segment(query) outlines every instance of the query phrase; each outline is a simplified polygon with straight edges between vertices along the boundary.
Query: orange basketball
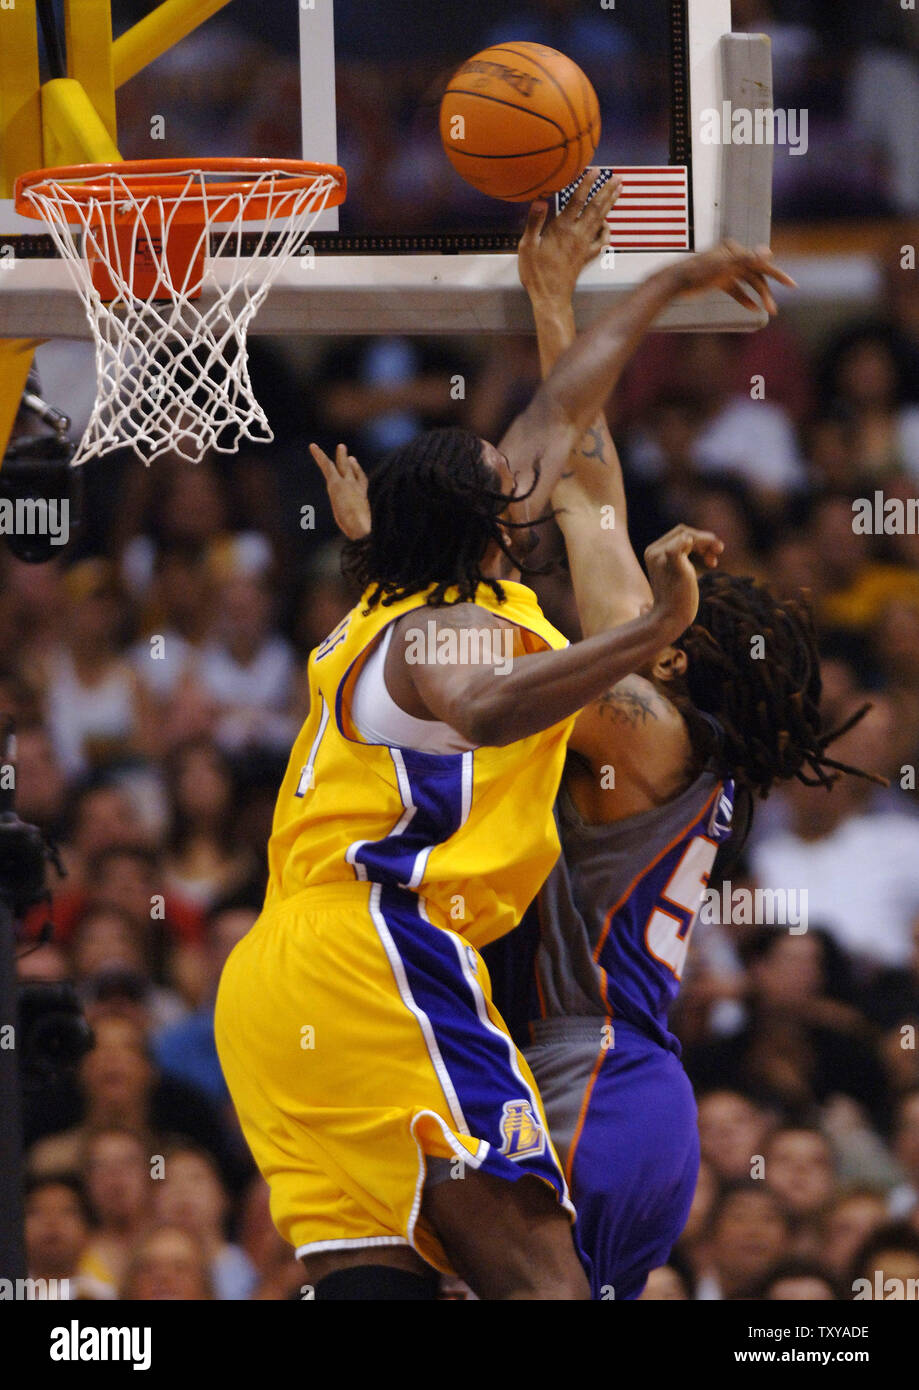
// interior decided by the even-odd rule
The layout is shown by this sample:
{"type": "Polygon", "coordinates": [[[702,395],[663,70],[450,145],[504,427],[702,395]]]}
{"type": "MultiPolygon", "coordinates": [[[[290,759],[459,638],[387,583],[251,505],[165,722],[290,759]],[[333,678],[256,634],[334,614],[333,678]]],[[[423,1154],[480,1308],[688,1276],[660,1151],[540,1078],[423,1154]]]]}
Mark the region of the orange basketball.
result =
{"type": "Polygon", "coordinates": [[[527,201],[558,191],[573,181],[592,160],[600,135],[600,112],[595,90],[579,67],[562,53],[534,42],[513,42],[489,47],[465,62],[452,77],[442,101],[440,111],[440,133],[449,162],[464,179],[485,194],[511,201],[527,201]]]}

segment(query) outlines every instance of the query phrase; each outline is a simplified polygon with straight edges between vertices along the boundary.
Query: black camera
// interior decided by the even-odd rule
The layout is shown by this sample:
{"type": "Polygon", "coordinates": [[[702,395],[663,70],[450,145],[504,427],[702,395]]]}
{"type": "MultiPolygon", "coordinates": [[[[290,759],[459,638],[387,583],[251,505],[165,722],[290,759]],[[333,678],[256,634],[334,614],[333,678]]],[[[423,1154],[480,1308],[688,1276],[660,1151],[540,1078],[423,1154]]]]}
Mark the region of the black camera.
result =
{"type": "Polygon", "coordinates": [[[30,374],[13,430],[0,470],[0,535],[5,536],[11,552],[20,560],[30,563],[43,563],[62,553],[77,529],[82,496],[80,473],[69,466],[76,448],[68,435],[70,423],[68,417],[45,402],[38,394],[38,380],[34,369],[30,374]],[[40,425],[53,432],[37,432],[40,425]]]}
{"type": "MultiPolygon", "coordinates": [[[[92,1045],[92,1035],[73,986],[67,982],[30,982],[20,985],[16,1007],[16,1031],[20,1078],[24,1089],[32,1092],[57,1079],[61,1072],[75,1065],[92,1045]]],[[[15,813],[13,791],[5,787],[0,794],[0,902],[14,928],[30,908],[50,899],[46,878],[47,863],[60,867],[56,852],[37,827],[23,823],[15,813]]],[[[14,763],[15,750],[13,723],[7,715],[0,723],[0,764],[14,763]]]]}

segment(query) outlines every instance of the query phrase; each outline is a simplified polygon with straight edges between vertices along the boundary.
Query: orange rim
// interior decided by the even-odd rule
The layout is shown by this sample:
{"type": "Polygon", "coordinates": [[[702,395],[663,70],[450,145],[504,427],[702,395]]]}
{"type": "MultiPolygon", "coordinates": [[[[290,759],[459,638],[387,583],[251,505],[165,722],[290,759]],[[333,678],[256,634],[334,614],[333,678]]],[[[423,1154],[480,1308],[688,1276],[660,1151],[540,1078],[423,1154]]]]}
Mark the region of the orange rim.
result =
{"type": "Polygon", "coordinates": [[[41,220],[43,213],[26,195],[31,192],[47,197],[53,196],[56,186],[67,182],[69,195],[78,203],[114,198],[110,177],[118,174],[133,192],[167,199],[181,195],[181,203],[192,216],[200,217],[205,208],[212,221],[231,221],[238,215],[237,208],[221,206],[225,200],[249,195],[246,211],[246,220],[267,219],[278,194],[251,194],[256,179],[273,171],[288,175],[278,189],[283,197],[310,189],[320,176],[332,176],[335,181],[324,207],[341,205],[346,195],[346,174],[340,166],[293,159],[207,157],[186,159],[144,160],[78,165],[34,170],[17,177],[14,190],[15,209],[19,214],[41,220]],[[212,184],[189,182],[188,176],[202,174],[242,174],[244,178],[212,184]]]}

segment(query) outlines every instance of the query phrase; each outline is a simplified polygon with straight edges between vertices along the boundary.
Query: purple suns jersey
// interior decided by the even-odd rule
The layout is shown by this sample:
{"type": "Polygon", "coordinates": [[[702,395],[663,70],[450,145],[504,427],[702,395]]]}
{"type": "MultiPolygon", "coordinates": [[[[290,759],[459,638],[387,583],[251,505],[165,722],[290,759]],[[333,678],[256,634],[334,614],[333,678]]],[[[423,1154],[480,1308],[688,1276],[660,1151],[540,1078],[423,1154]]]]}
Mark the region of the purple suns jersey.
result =
{"type": "Polygon", "coordinates": [[[602,1016],[627,1021],[679,1056],[680,1045],[668,1028],[667,1014],[678,992],[693,926],[700,908],[718,848],[730,837],[734,803],[734,783],[705,770],[677,799],[650,811],[607,825],[585,825],[562,784],[555,810],[563,852],[538,898],[540,937],[534,966],[538,1017],[602,1016]]]}

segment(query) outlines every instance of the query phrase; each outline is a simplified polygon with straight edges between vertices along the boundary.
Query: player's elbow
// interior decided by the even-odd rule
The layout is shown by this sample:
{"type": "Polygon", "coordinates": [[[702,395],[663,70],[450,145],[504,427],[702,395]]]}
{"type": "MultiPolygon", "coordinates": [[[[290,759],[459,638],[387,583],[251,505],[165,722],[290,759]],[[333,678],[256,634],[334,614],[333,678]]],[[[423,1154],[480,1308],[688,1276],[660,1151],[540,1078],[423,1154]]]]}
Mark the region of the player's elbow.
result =
{"type": "Polygon", "coordinates": [[[503,746],[512,742],[517,736],[510,726],[511,722],[504,702],[496,692],[490,691],[472,694],[468,693],[463,699],[457,700],[446,721],[464,738],[476,746],[503,746]]]}

